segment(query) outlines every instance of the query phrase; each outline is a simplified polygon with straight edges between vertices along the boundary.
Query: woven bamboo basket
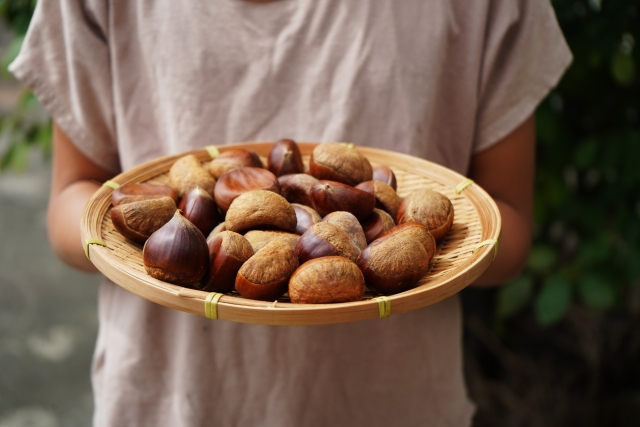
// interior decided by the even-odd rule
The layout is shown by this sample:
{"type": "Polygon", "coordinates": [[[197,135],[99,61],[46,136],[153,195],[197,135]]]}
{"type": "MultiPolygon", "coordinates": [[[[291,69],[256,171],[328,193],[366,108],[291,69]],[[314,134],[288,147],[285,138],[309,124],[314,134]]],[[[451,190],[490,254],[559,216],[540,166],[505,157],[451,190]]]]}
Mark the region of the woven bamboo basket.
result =
{"type": "MultiPolygon", "coordinates": [[[[150,301],[171,308],[207,317],[253,324],[284,325],[307,325],[341,323],[388,316],[415,310],[438,302],[457,293],[474,281],[489,265],[495,257],[501,225],[501,221],[497,205],[486,192],[461,175],[434,163],[406,155],[384,150],[362,147],[355,148],[365,155],[373,165],[384,164],[392,168],[398,180],[398,194],[402,197],[417,189],[428,188],[438,191],[450,198],[454,206],[455,216],[451,230],[440,244],[427,272],[414,289],[383,298],[368,291],[362,301],[346,303],[308,305],[290,303],[286,296],[274,302],[267,302],[245,299],[235,292],[215,297],[212,317],[211,294],[159,281],[146,274],[142,259],[142,247],[125,239],[114,228],[110,219],[110,200],[113,189],[123,184],[142,182],[164,184],[168,183],[168,171],[176,159],[187,154],[194,154],[203,162],[211,159],[212,153],[238,147],[254,150],[265,159],[274,142],[261,142],[219,146],[163,157],[141,165],[117,176],[103,185],[87,204],[83,214],[81,228],[87,256],[105,276],[125,289],[150,301]]],[[[306,163],[317,143],[298,143],[306,163]]]]}

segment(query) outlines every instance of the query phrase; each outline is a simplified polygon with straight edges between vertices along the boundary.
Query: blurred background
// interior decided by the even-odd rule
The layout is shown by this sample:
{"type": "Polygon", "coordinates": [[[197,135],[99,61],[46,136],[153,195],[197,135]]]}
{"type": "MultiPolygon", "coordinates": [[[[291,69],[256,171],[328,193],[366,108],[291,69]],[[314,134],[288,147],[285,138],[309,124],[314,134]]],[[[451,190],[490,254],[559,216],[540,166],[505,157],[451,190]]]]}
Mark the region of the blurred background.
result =
{"type": "MultiPolygon", "coordinates": [[[[462,293],[465,312],[465,363],[469,391],[478,408],[474,426],[583,426],[640,426],[640,75],[640,0],[553,0],[557,16],[575,60],[559,85],[537,109],[538,145],[534,242],[527,268],[519,278],[496,290],[467,289],[462,293]]],[[[80,274],[63,266],[51,252],[46,241],[45,219],[50,170],[50,117],[30,92],[16,83],[5,69],[20,49],[36,0],[0,0],[0,237],[0,427],[59,427],[91,425],[92,399],[89,378],[90,361],[97,330],[96,305],[98,277],[80,274]]]]}

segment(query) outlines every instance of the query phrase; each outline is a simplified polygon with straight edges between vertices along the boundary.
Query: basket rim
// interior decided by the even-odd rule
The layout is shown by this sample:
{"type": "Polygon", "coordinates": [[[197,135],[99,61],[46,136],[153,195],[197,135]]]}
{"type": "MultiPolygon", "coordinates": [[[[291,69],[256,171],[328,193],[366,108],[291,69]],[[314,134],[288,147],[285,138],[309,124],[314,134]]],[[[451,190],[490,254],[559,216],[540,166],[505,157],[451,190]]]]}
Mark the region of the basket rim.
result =
{"type": "MultiPolygon", "coordinates": [[[[305,325],[338,323],[377,318],[381,316],[378,300],[368,299],[355,302],[324,304],[298,304],[282,302],[269,302],[250,300],[225,294],[217,303],[218,319],[248,323],[279,325],[305,325]]],[[[158,304],[194,314],[205,315],[205,302],[208,292],[185,288],[160,281],[142,273],[113,256],[110,248],[97,245],[86,245],[87,254],[98,270],[115,283],[133,293],[158,304]]],[[[424,285],[386,297],[391,303],[393,315],[410,311],[435,303],[455,294],[473,282],[492,262],[495,254],[493,245],[486,245],[475,249],[471,256],[450,272],[424,285]]],[[[357,150],[368,157],[390,156],[403,161],[403,170],[453,188],[467,177],[436,163],[409,155],[388,150],[359,146],[355,146],[357,150]]],[[[109,180],[119,185],[149,180],[167,171],[178,158],[192,153],[201,161],[211,160],[211,154],[207,149],[203,148],[159,157],[141,164],[109,180]]],[[[485,219],[486,226],[482,227],[481,240],[500,239],[501,219],[497,204],[478,184],[467,187],[461,194],[478,212],[479,217],[485,219]]],[[[112,188],[104,184],[86,204],[82,215],[81,228],[83,242],[93,239],[102,240],[102,221],[110,207],[112,188]]],[[[263,150],[270,148],[275,141],[256,141],[215,146],[220,153],[233,148],[243,148],[263,150]]],[[[319,142],[296,142],[303,153],[309,153],[319,142]]]]}

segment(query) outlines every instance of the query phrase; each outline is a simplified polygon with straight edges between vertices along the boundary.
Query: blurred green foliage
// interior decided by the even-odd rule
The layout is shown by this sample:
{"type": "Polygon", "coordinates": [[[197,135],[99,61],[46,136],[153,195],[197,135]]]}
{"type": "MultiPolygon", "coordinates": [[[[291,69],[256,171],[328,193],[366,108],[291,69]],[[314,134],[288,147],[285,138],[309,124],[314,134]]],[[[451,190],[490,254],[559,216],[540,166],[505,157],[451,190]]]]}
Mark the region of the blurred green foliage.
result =
{"type": "Polygon", "coordinates": [[[582,304],[594,310],[622,310],[636,312],[638,305],[633,289],[640,286],[640,135],[640,77],[637,73],[640,62],[640,1],[576,0],[554,0],[553,4],[559,21],[574,56],[574,62],[559,85],[537,111],[538,133],[537,174],[534,246],[524,275],[499,290],[496,315],[500,319],[508,318],[531,304],[538,321],[543,324],[551,324],[562,319],[570,304],[582,304]]]}
{"type": "MultiPolygon", "coordinates": [[[[631,298],[633,287],[640,287],[640,135],[640,78],[637,73],[640,62],[640,0],[553,0],[553,4],[562,29],[574,55],[574,62],[557,88],[537,110],[538,145],[535,223],[535,240],[526,271],[521,277],[502,287],[498,293],[496,315],[499,320],[509,318],[529,306],[543,325],[561,320],[570,304],[580,303],[594,310],[636,310],[640,303],[631,298]]],[[[21,99],[14,112],[0,122],[1,141],[11,141],[0,148],[0,169],[24,166],[27,151],[33,146],[42,147],[47,153],[50,149],[50,126],[29,119],[38,102],[27,92],[21,99]]],[[[35,5],[36,0],[0,0],[0,16],[18,36],[3,57],[3,69],[17,54],[35,5]]]]}
{"type": "MultiPolygon", "coordinates": [[[[28,90],[24,90],[20,96],[14,108],[0,119],[0,171],[10,168],[23,171],[27,166],[29,150],[38,149],[48,156],[51,151],[51,131],[50,120],[35,97],[28,90]]],[[[4,78],[8,78],[7,66],[17,56],[36,4],[36,0],[0,0],[0,17],[15,36],[4,52],[0,61],[2,69],[0,75],[4,78]]]]}

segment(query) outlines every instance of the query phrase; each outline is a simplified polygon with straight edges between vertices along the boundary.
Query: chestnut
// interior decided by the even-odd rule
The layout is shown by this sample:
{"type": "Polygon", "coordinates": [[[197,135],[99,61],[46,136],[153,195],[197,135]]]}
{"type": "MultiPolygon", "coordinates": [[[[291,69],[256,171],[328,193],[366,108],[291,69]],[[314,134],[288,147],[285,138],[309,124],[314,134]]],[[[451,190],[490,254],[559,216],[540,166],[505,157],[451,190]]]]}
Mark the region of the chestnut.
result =
{"type": "Polygon", "coordinates": [[[407,290],[414,286],[427,271],[431,260],[422,244],[414,238],[394,234],[379,238],[372,243],[361,253],[356,262],[363,274],[368,287],[381,294],[393,294],[407,290]]]}
{"type": "Polygon", "coordinates": [[[425,225],[417,222],[408,222],[396,226],[382,233],[380,237],[391,235],[396,235],[403,236],[406,238],[413,238],[419,241],[425,249],[430,260],[434,256],[436,249],[436,241],[425,225]]]}
{"type": "Polygon", "coordinates": [[[301,265],[292,275],[289,281],[288,291],[291,303],[315,304],[349,302],[362,300],[365,290],[365,278],[356,264],[346,258],[338,256],[330,256],[312,260],[301,265]]]}
{"type": "Polygon", "coordinates": [[[296,143],[290,139],[282,139],[274,144],[269,153],[267,165],[267,169],[276,176],[282,176],[280,175],[303,173],[304,171],[304,165],[300,151],[296,143]]]}
{"type": "Polygon", "coordinates": [[[351,186],[337,182],[324,180],[320,180],[311,187],[311,198],[314,209],[323,217],[332,212],[339,211],[346,211],[351,213],[360,221],[365,219],[373,210],[375,206],[375,196],[371,194],[351,186]]]}
{"type": "Polygon", "coordinates": [[[395,227],[395,223],[392,217],[386,212],[380,209],[374,208],[373,212],[361,223],[366,239],[368,245],[376,239],[383,233],[391,228],[395,227]]]}
{"type": "Polygon", "coordinates": [[[204,167],[216,180],[225,173],[239,167],[250,167],[263,168],[264,166],[259,156],[255,151],[238,148],[233,149],[228,149],[222,152],[214,159],[210,162],[204,164],[204,167]]]}
{"type": "Polygon", "coordinates": [[[216,226],[209,234],[207,237],[207,241],[208,241],[213,237],[218,234],[224,231],[226,231],[226,223],[224,222],[222,222],[216,226]]]}
{"type": "Polygon", "coordinates": [[[314,149],[310,158],[309,165],[309,174],[320,180],[328,180],[340,182],[348,185],[355,186],[361,182],[371,180],[372,178],[372,168],[369,160],[355,149],[343,144],[327,142],[317,145],[314,149]]]}
{"type": "Polygon", "coordinates": [[[206,236],[208,235],[219,222],[217,207],[213,198],[205,191],[198,186],[187,193],[182,199],[178,207],[181,211],[184,217],[190,221],[206,236]]]}
{"type": "Polygon", "coordinates": [[[312,185],[319,180],[318,179],[307,174],[303,173],[284,175],[277,177],[280,185],[280,194],[291,203],[295,203],[308,206],[312,206],[312,203],[310,193],[312,185]]]}
{"type": "Polygon", "coordinates": [[[293,249],[297,243],[300,237],[299,235],[287,232],[274,230],[252,230],[247,232],[244,236],[253,249],[254,253],[260,250],[269,243],[274,240],[281,240],[287,242],[293,249]]]}
{"type": "Polygon", "coordinates": [[[396,221],[397,225],[407,222],[416,221],[425,224],[437,242],[444,237],[451,227],[454,219],[454,209],[450,199],[438,192],[427,189],[421,189],[413,192],[406,197],[400,205],[397,212],[396,221]]]}
{"type": "Polygon", "coordinates": [[[179,210],[176,210],[173,218],[149,237],[143,248],[143,260],[145,269],[150,276],[163,281],[183,286],[192,286],[198,283],[206,272],[209,264],[209,254],[206,240],[203,234],[189,221],[182,216],[179,210]]]}
{"type": "Polygon", "coordinates": [[[391,187],[397,192],[397,182],[396,177],[394,173],[388,166],[384,165],[373,166],[373,173],[372,180],[375,180],[383,182],[391,187]]]}
{"type": "Polygon", "coordinates": [[[343,256],[355,262],[361,251],[352,241],[351,237],[334,225],[326,222],[319,222],[310,227],[300,238],[294,249],[299,260],[303,263],[312,259],[328,256],[343,256]]]}
{"type": "Polygon", "coordinates": [[[200,281],[201,289],[208,292],[225,292],[233,290],[235,282],[236,276],[243,263],[253,256],[254,252],[250,244],[245,237],[237,233],[229,231],[223,231],[214,236],[207,242],[210,262],[207,272],[200,281]]]}
{"type": "Polygon", "coordinates": [[[290,245],[282,240],[274,240],[268,244],[246,261],[237,273],[235,284],[235,288],[244,298],[272,301],[284,294],[287,290],[287,285],[292,274],[299,266],[299,261],[290,245]]]}
{"type": "Polygon", "coordinates": [[[362,250],[367,246],[366,236],[365,235],[362,226],[354,215],[345,211],[336,211],[325,216],[322,220],[323,221],[334,225],[346,233],[351,239],[355,246],[362,250]]]}
{"type": "Polygon", "coordinates": [[[248,191],[261,189],[271,191],[278,194],[280,193],[280,188],[277,177],[267,170],[253,167],[240,167],[223,174],[217,181],[214,192],[215,202],[222,213],[226,213],[232,201],[239,195],[248,191]]]}
{"type": "Polygon", "coordinates": [[[161,198],[144,200],[123,204],[113,207],[110,212],[111,220],[115,229],[126,238],[140,244],[142,244],[156,231],[172,219],[177,208],[173,199],[165,196],[161,198]]]}
{"type": "Polygon", "coordinates": [[[384,210],[390,214],[391,216],[395,218],[398,208],[402,200],[401,199],[393,188],[383,182],[371,180],[359,184],[355,187],[374,195],[376,199],[376,207],[384,210]]]}
{"type": "Polygon", "coordinates": [[[251,229],[264,228],[276,228],[288,231],[295,231],[297,221],[295,212],[293,208],[282,196],[273,192],[265,190],[253,190],[241,194],[233,200],[227,212],[225,220],[227,230],[238,232],[251,229]]]}
{"type": "Polygon", "coordinates": [[[318,213],[311,207],[294,203],[291,203],[291,205],[294,209],[296,216],[297,221],[296,226],[295,232],[300,235],[304,233],[309,227],[316,223],[321,221],[322,219],[318,213]]]}
{"type": "Polygon", "coordinates": [[[112,205],[116,206],[120,204],[124,204],[136,201],[165,197],[166,196],[172,198],[176,204],[178,201],[178,195],[173,189],[167,186],[144,183],[130,183],[122,186],[113,191],[111,198],[112,205]]]}
{"type": "Polygon", "coordinates": [[[184,196],[188,192],[192,189],[199,186],[208,193],[213,196],[216,182],[214,178],[203,168],[198,158],[194,155],[187,155],[178,159],[172,166],[169,171],[169,186],[177,192],[180,197],[184,196]]]}

